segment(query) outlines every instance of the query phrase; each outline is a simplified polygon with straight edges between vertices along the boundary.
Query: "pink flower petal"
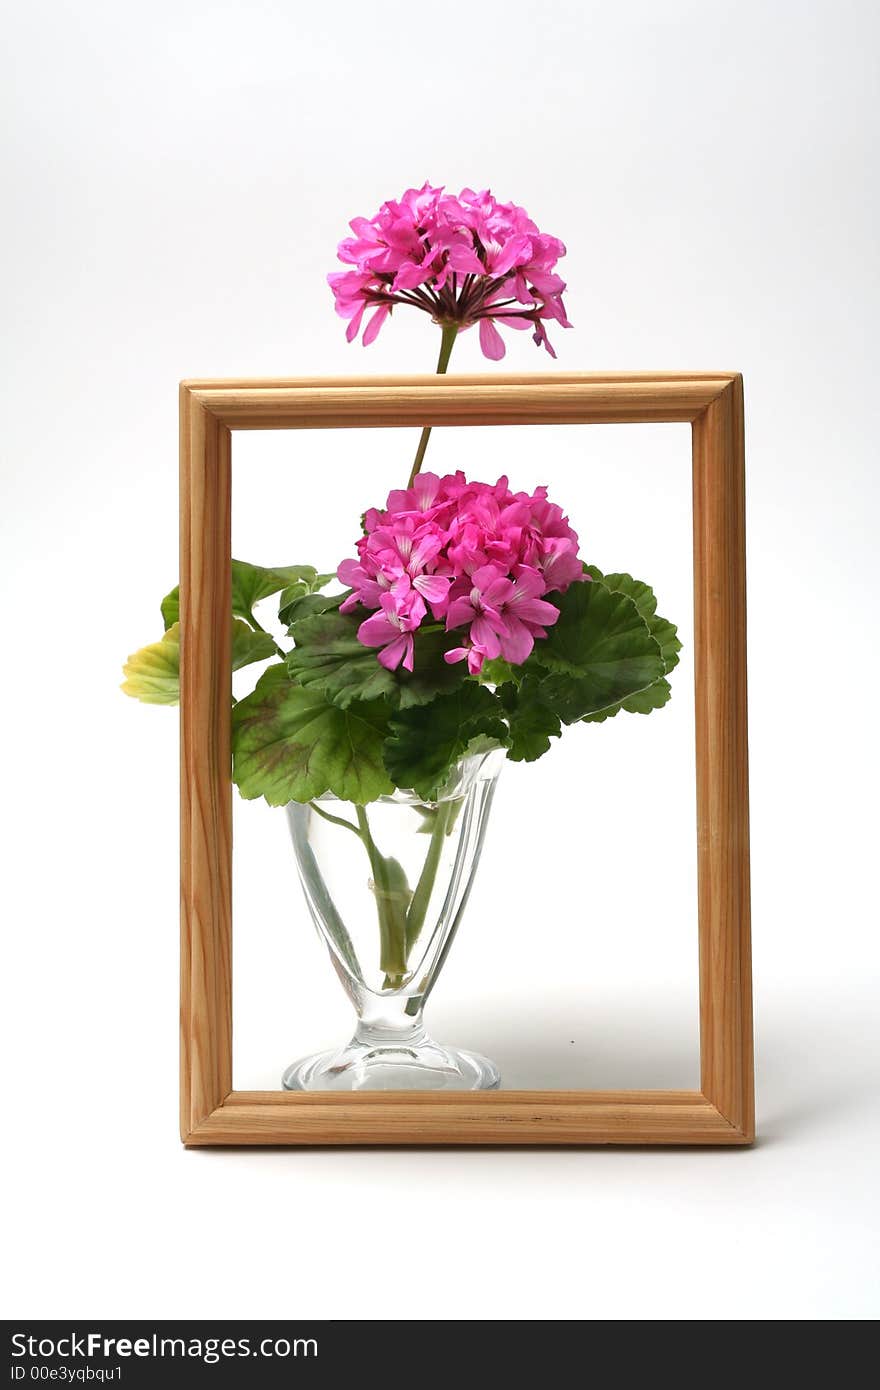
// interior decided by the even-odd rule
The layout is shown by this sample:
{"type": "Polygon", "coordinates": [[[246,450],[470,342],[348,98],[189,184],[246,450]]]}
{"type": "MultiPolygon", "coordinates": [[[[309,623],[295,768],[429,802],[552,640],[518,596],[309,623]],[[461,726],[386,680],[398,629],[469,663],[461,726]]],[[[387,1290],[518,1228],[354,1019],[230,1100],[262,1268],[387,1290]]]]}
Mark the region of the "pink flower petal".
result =
{"type": "Polygon", "coordinates": [[[569,549],[564,541],[559,545],[567,548],[548,548],[541,562],[541,568],[549,591],[563,591],[572,583],[591,576],[586,575],[578,558],[576,545],[569,549]]]}
{"type": "Polygon", "coordinates": [[[447,614],[446,623],[447,631],[468,623],[473,619],[475,610],[469,598],[458,598],[451,603],[447,614]]]}
{"type": "Polygon", "coordinates": [[[386,305],[381,305],[373,315],[363,334],[363,345],[368,346],[375,340],[385,320],[390,312],[390,306],[386,305]]]}
{"type": "Polygon", "coordinates": [[[515,568],[516,592],[511,601],[519,604],[527,599],[539,597],[546,592],[546,582],[541,572],[535,567],[524,565],[520,565],[515,568]]]}
{"type": "Polygon", "coordinates": [[[366,301],[364,301],[351,319],[346,330],[346,340],[351,343],[358,335],[366,306],[366,301]]]}
{"type": "Polygon", "coordinates": [[[499,608],[513,599],[516,591],[513,582],[505,577],[500,577],[483,587],[481,595],[483,606],[487,608],[499,608]]]}
{"type": "Polygon", "coordinates": [[[419,575],[413,582],[413,587],[433,606],[443,603],[447,596],[451,583],[451,579],[436,575],[419,575]]]}
{"type": "Polygon", "coordinates": [[[463,245],[451,246],[448,252],[448,264],[450,269],[460,274],[472,274],[481,275],[485,273],[484,267],[473,250],[463,245]]]}
{"type": "Polygon", "coordinates": [[[339,563],[336,574],[339,582],[348,587],[356,588],[364,574],[361,564],[352,559],[346,559],[339,563]]]}
{"type": "Polygon", "coordinates": [[[418,508],[425,512],[432,507],[439,493],[441,480],[437,475],[429,472],[420,472],[413,481],[413,488],[418,508]]]}
{"type": "Polygon", "coordinates": [[[378,660],[386,669],[395,670],[402,663],[407,670],[412,671],[413,664],[414,641],[411,633],[401,633],[398,637],[386,646],[378,654],[378,660]]]}
{"type": "Polygon", "coordinates": [[[517,263],[523,264],[532,258],[532,244],[528,237],[522,235],[512,237],[503,248],[499,250],[498,255],[491,258],[491,269],[493,276],[499,277],[508,273],[517,263]]]}
{"type": "Polygon", "coordinates": [[[360,624],[357,634],[358,639],[364,646],[380,646],[395,639],[399,633],[399,628],[392,623],[385,611],[379,611],[360,624]]]}
{"type": "Polygon", "coordinates": [[[469,653],[469,648],[463,646],[448,650],[444,654],[444,661],[449,664],[453,664],[465,659],[469,653]]]}
{"type": "Polygon", "coordinates": [[[493,321],[506,327],[517,330],[526,330],[533,327],[533,321],[531,317],[525,314],[511,313],[496,313],[491,316],[493,321]]]}
{"type": "Polygon", "coordinates": [[[401,603],[411,591],[412,585],[409,577],[405,572],[392,570],[390,575],[386,575],[386,579],[394,576],[390,585],[390,592],[396,603],[396,606],[399,611],[401,603]]]}
{"type": "Polygon", "coordinates": [[[473,583],[481,592],[485,592],[498,581],[505,580],[505,570],[493,564],[480,567],[473,572],[473,583]]]}
{"type": "Polygon", "coordinates": [[[534,643],[533,637],[527,626],[512,616],[508,620],[508,632],[501,640],[501,655],[512,664],[519,665],[527,659],[533,649],[534,643]]]}
{"type": "Polygon", "coordinates": [[[470,631],[471,641],[482,648],[487,656],[491,659],[495,658],[501,654],[501,642],[495,628],[486,617],[480,616],[473,621],[470,631]]]}
{"type": "Polygon", "coordinates": [[[491,320],[487,317],[479,320],[479,336],[480,346],[484,356],[494,361],[501,360],[505,355],[506,350],[504,342],[491,320]]]}
{"type": "Polygon", "coordinates": [[[426,531],[414,539],[410,559],[413,568],[423,569],[425,565],[435,558],[444,545],[444,535],[435,529],[430,532],[426,531]]]}
{"type": "Polygon", "coordinates": [[[558,619],[560,615],[559,609],[551,603],[541,599],[526,598],[512,606],[508,611],[509,617],[515,613],[516,618],[524,622],[548,626],[553,625],[558,619]]]}
{"type": "Polygon", "coordinates": [[[542,297],[546,298],[560,293],[565,290],[566,284],[558,275],[533,269],[525,272],[530,283],[542,297]]]}
{"type": "Polygon", "coordinates": [[[392,292],[396,292],[402,289],[411,289],[422,285],[432,277],[433,271],[430,260],[420,264],[410,261],[405,261],[398,271],[392,284],[392,292]]]}

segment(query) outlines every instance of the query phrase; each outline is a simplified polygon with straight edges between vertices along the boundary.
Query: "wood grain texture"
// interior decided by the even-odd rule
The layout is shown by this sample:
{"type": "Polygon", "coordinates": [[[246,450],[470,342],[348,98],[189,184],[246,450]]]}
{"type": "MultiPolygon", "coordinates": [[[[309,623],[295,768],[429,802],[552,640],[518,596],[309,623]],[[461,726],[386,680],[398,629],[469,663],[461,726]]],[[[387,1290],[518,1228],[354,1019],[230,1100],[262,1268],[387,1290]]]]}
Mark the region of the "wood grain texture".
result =
{"type": "Polygon", "coordinates": [[[332,428],[454,426],[692,421],[732,379],[730,373],[696,377],[652,375],[547,374],[509,378],[446,376],[403,377],[390,381],[331,379],[316,381],[229,383],[211,382],[188,386],[195,398],[228,428],[332,428]]]}
{"type": "Polygon", "coordinates": [[[753,1060],[751,998],[748,766],[746,660],[745,508],[743,408],[742,379],[736,378],[693,425],[694,602],[699,933],[700,951],[701,1084],[704,1094],[747,1138],[754,1135],[753,1060]]]}
{"type": "Polygon", "coordinates": [[[487,386],[540,386],[544,384],[579,384],[591,387],[605,385],[630,385],[651,387],[651,383],[678,384],[686,394],[703,385],[712,383],[716,394],[739,375],[733,371],[695,372],[599,372],[565,371],[514,373],[494,370],[480,373],[451,373],[439,378],[435,373],[401,374],[378,377],[374,374],[351,374],[317,378],[312,376],[249,378],[189,378],[181,382],[181,388],[193,392],[215,389],[250,390],[341,387],[392,388],[407,386],[443,387],[452,384],[487,386]]]}
{"type": "Polygon", "coordinates": [[[296,1145],[393,1144],[455,1145],[718,1144],[734,1146],[748,1142],[699,1092],[538,1092],[474,1094],[382,1093],[352,1095],[312,1094],[233,1093],[186,1138],[188,1146],[292,1144],[296,1145]]]}
{"type": "Polygon", "coordinates": [[[742,382],[736,374],[571,374],[554,375],[305,379],[182,383],[181,403],[181,1133],[188,1146],[236,1144],[749,1144],[754,1134],[749,915],[742,382]],[[586,1092],[414,1093],[343,1095],[232,1092],[231,984],[230,575],[230,428],[313,428],[477,424],[683,421],[693,422],[695,642],[702,1092],[586,1092]]]}
{"type": "Polygon", "coordinates": [[[185,390],[181,392],[180,627],[181,635],[181,993],[180,1016],[181,1080],[181,1132],[185,1136],[220,1104],[231,1088],[231,782],[230,777],[231,603],[230,537],[231,515],[230,433],[185,390]]]}

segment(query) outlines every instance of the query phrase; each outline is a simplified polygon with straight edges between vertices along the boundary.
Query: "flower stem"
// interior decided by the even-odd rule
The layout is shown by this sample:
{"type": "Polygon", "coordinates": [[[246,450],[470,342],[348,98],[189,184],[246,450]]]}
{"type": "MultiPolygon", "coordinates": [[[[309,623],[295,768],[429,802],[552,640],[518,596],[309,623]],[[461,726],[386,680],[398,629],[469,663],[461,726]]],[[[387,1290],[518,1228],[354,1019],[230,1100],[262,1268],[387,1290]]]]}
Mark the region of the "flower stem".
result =
{"type": "Polygon", "coordinates": [[[365,845],[371,866],[380,934],[380,969],[385,973],[388,987],[397,988],[406,974],[406,940],[407,910],[411,897],[403,869],[397,861],[382,855],[372,837],[364,806],[355,805],[360,835],[365,845]]]}
{"type": "Polygon", "coordinates": [[[436,878],[444,842],[449,826],[453,802],[444,802],[437,807],[428,850],[417,885],[413,894],[406,918],[406,952],[408,956],[422,929],[436,878]]]}
{"type": "MultiPolygon", "coordinates": [[[[437,375],[446,373],[452,350],[458,331],[458,324],[452,323],[443,325],[441,347],[436,370],[437,375]]],[[[433,427],[428,426],[422,429],[419,443],[410,475],[408,486],[412,486],[415,477],[420,471],[433,427]]]]}
{"type": "Polygon", "coordinates": [[[342,826],[348,829],[360,839],[364,838],[359,828],[346,819],[335,815],[325,810],[314,801],[312,801],[308,804],[313,811],[325,820],[331,823],[342,826]]]}
{"type": "MultiPolygon", "coordinates": [[[[253,629],[266,635],[270,635],[253,614],[252,610],[248,610],[247,614],[245,615],[246,619],[253,629]]],[[[275,642],[273,637],[273,642],[277,655],[283,658],[288,654],[275,642]]]]}

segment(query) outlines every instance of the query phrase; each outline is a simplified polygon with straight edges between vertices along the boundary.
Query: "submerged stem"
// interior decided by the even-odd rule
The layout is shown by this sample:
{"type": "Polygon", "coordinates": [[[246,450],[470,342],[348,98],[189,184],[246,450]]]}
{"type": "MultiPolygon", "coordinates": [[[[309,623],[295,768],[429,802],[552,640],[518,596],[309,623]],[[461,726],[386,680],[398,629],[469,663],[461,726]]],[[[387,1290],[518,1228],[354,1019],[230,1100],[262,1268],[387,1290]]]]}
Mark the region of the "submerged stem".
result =
{"type": "Polygon", "coordinates": [[[385,974],[389,987],[396,988],[406,973],[406,936],[407,910],[411,897],[403,868],[397,861],[382,855],[373,839],[364,806],[355,805],[360,837],[364,842],[371,865],[380,936],[380,968],[385,974]]]}
{"type": "MultiPolygon", "coordinates": [[[[445,374],[458,331],[458,325],[453,323],[443,325],[441,347],[436,370],[436,374],[445,374]]],[[[410,475],[408,486],[412,486],[414,479],[421,469],[431,432],[432,427],[428,426],[423,428],[410,475]]]]}
{"type": "Polygon", "coordinates": [[[444,802],[437,807],[430,842],[422,870],[407,913],[406,926],[406,951],[408,956],[422,929],[436,878],[444,841],[448,830],[453,802],[444,802]]]}

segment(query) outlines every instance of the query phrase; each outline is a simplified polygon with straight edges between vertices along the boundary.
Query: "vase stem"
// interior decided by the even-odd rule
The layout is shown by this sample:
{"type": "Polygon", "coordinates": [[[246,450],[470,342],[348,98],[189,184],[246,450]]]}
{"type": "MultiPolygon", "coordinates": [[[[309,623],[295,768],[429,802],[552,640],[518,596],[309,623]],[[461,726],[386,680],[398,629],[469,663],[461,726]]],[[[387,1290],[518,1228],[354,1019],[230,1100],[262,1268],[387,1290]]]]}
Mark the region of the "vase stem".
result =
{"type": "Polygon", "coordinates": [[[408,1007],[417,1001],[404,995],[378,995],[370,993],[363,997],[354,1039],[360,1044],[370,1046],[406,1046],[419,1044],[425,1037],[421,1000],[415,1012],[408,1012],[408,1007]]]}

